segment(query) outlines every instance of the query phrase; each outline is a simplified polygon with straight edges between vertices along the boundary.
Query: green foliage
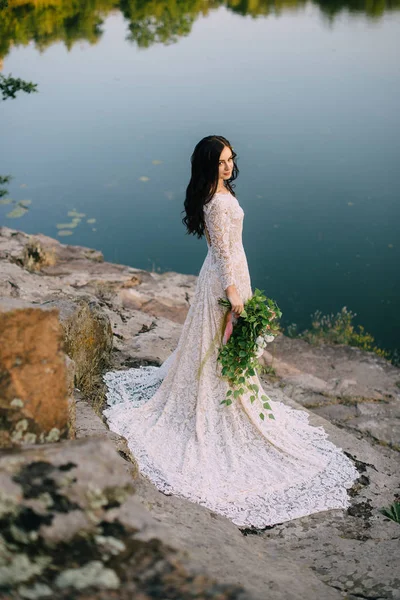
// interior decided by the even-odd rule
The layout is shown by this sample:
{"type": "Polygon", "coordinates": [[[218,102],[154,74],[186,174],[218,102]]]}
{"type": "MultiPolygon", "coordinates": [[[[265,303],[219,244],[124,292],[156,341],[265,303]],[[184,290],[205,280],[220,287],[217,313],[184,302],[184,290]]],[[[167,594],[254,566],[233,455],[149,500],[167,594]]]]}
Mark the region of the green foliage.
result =
{"type": "Polygon", "coordinates": [[[384,507],[378,510],[381,512],[381,513],[390,519],[400,524],[400,501],[396,501],[393,503],[388,507],[384,507]]]}
{"type": "MultiPolygon", "coordinates": [[[[265,334],[276,335],[280,330],[278,324],[274,321],[282,315],[276,303],[271,299],[266,297],[261,290],[255,289],[253,296],[245,303],[244,308],[234,327],[228,342],[219,348],[218,359],[222,366],[221,375],[228,380],[230,388],[227,392],[226,398],[220,402],[229,406],[232,402],[232,394],[234,399],[239,399],[245,392],[252,392],[249,400],[253,403],[257,397],[265,409],[271,410],[267,396],[263,395],[259,398],[259,388],[257,384],[251,382],[251,377],[255,376],[262,368],[256,356],[258,347],[256,341],[258,337],[265,334]]],[[[220,298],[218,302],[230,311],[232,306],[227,298],[220,298]]],[[[264,420],[265,412],[259,412],[260,418],[264,420]]],[[[274,419],[272,414],[268,412],[268,417],[274,419]]]]}
{"type": "Polygon", "coordinates": [[[398,363],[399,358],[397,352],[391,353],[376,346],[373,336],[365,331],[363,325],[354,326],[351,319],[358,313],[353,313],[344,306],[338,314],[323,315],[318,309],[312,316],[312,326],[300,333],[297,329],[297,325],[293,323],[287,327],[286,334],[292,338],[300,338],[314,345],[321,343],[340,344],[344,344],[357,347],[367,351],[373,352],[380,356],[389,360],[394,364],[398,363]]]}
{"type": "MultiPolygon", "coordinates": [[[[3,176],[0,175],[0,186],[2,186],[8,184],[12,178],[12,176],[11,175],[3,176]]],[[[0,198],[1,198],[8,193],[8,192],[7,188],[0,187],[0,198]]]]}
{"type": "Polygon", "coordinates": [[[27,93],[37,92],[37,85],[31,82],[27,82],[19,78],[13,78],[10,74],[7,78],[2,74],[0,74],[0,90],[2,93],[2,100],[5,100],[9,98],[15,99],[17,92],[22,90],[27,93]]]}

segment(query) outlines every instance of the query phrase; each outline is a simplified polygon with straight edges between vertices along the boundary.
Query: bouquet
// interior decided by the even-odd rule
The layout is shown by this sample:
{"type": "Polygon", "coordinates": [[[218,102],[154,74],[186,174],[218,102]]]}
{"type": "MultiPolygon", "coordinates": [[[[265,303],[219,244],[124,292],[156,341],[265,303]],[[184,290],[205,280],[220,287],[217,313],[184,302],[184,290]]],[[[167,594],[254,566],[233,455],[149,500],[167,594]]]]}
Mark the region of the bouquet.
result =
{"type": "MultiPolygon", "coordinates": [[[[259,398],[259,388],[257,384],[252,384],[248,382],[249,377],[254,376],[261,366],[257,360],[262,354],[267,343],[271,342],[279,332],[279,325],[275,322],[282,314],[277,305],[272,299],[266,297],[261,290],[255,289],[253,296],[244,305],[244,309],[238,318],[236,317],[227,298],[219,298],[218,303],[228,308],[225,318],[224,333],[218,355],[218,360],[222,366],[221,375],[227,379],[230,385],[225,399],[220,402],[229,406],[232,402],[232,398],[237,399],[247,390],[251,391],[250,402],[254,402],[256,398],[260,399],[264,409],[270,410],[267,417],[274,419],[268,397],[264,394],[259,398]]],[[[263,411],[258,414],[263,421],[265,416],[263,411]]]]}

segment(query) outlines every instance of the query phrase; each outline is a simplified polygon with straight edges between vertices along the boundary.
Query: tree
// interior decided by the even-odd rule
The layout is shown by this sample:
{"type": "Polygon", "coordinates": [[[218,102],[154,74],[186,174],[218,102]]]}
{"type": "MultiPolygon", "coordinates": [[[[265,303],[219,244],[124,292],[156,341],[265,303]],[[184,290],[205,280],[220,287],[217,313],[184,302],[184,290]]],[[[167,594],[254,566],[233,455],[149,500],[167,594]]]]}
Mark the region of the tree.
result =
{"type": "Polygon", "coordinates": [[[15,99],[17,92],[22,90],[27,93],[37,92],[37,85],[31,82],[27,82],[19,78],[15,78],[10,75],[6,77],[2,74],[0,74],[0,90],[2,93],[2,100],[7,100],[5,99],[11,98],[15,99]]]}

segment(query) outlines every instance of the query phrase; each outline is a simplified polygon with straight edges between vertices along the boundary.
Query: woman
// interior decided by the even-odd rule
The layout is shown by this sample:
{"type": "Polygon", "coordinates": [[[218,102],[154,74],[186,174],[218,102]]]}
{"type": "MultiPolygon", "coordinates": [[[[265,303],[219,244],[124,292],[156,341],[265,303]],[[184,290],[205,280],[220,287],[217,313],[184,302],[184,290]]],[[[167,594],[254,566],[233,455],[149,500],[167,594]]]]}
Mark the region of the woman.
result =
{"type": "MultiPolygon", "coordinates": [[[[111,429],[125,437],[142,473],[163,492],[187,498],[231,519],[237,526],[261,528],[324,510],[347,508],[350,504],[346,488],[350,487],[358,475],[357,470],[341,449],[328,440],[324,428],[309,425],[307,411],[293,409],[278,401],[269,400],[274,419],[260,420],[258,402],[250,403],[250,393],[230,405],[221,404],[229,385],[221,376],[220,364],[217,359],[226,309],[218,304],[218,298],[227,296],[237,317],[252,294],[248,265],[242,242],[243,211],[230,184],[237,176],[236,155],[227,139],[221,136],[207,136],[198,143],[191,158],[192,172],[186,194],[184,223],[188,233],[207,238],[208,251],[198,277],[195,292],[176,348],[161,366],[108,372],[105,377],[109,407],[104,412],[111,429]]],[[[262,386],[257,374],[249,382],[262,386]]]]}

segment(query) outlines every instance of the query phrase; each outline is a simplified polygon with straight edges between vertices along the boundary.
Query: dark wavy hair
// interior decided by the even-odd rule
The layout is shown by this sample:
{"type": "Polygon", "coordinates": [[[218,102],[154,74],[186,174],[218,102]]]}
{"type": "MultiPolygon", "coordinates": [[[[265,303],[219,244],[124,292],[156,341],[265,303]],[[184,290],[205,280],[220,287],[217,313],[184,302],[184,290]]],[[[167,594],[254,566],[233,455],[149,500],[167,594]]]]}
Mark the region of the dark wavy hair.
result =
{"type": "Polygon", "coordinates": [[[210,202],[218,187],[219,163],[219,158],[225,146],[230,148],[233,156],[233,166],[231,177],[226,182],[227,189],[235,196],[232,183],[237,178],[239,171],[235,159],[237,155],[234,151],[230,143],[225,137],[216,135],[205,136],[196,146],[191,157],[191,178],[187,187],[184,208],[185,215],[182,221],[187,229],[186,233],[195,235],[199,238],[203,237],[204,233],[204,224],[203,207],[210,202]]]}

